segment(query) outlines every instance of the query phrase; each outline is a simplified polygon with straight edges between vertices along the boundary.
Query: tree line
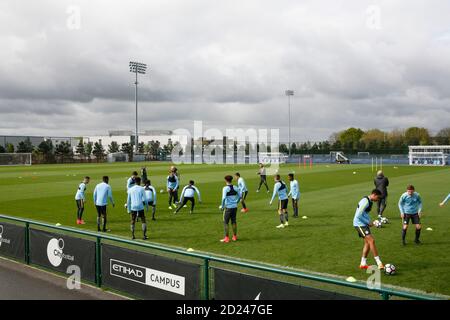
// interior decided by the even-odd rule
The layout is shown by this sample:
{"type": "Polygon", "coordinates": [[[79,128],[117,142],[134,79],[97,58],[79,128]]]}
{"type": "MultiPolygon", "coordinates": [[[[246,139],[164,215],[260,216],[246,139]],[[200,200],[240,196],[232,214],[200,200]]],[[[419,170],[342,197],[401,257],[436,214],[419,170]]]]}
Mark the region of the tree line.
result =
{"type": "MultiPolygon", "coordinates": [[[[355,154],[359,152],[369,152],[373,154],[407,154],[409,145],[450,145],[450,127],[442,129],[435,136],[431,135],[428,129],[421,127],[412,127],[405,129],[397,129],[389,131],[383,131],[379,129],[370,129],[365,131],[359,128],[352,127],[341,131],[333,133],[328,140],[317,142],[291,143],[291,154],[327,154],[331,151],[342,151],[349,154],[355,154]]],[[[55,163],[92,161],[101,162],[105,161],[107,154],[121,152],[129,155],[130,162],[134,158],[134,148],[132,143],[124,143],[120,145],[114,141],[105,148],[101,141],[93,142],[84,142],[81,138],[74,151],[69,142],[62,141],[53,146],[52,140],[45,140],[35,147],[29,138],[18,143],[16,149],[12,143],[7,143],[5,147],[0,145],[0,153],[33,153],[33,160],[37,163],[55,163]]],[[[158,160],[165,159],[179,142],[174,143],[169,139],[168,144],[162,145],[159,141],[139,142],[138,147],[138,153],[146,156],[147,160],[158,160]]],[[[280,152],[288,153],[287,144],[280,144],[280,152]]],[[[269,146],[266,151],[270,152],[269,146]]]]}
{"type": "MultiPolygon", "coordinates": [[[[450,127],[442,129],[435,135],[431,135],[427,128],[419,127],[412,127],[405,129],[397,129],[389,131],[383,131],[379,129],[372,129],[365,131],[359,128],[352,127],[341,131],[333,133],[328,140],[319,142],[291,143],[291,153],[296,154],[327,154],[331,151],[343,151],[349,154],[355,154],[359,152],[369,152],[372,154],[407,154],[409,150],[409,145],[450,145],[450,127]]],[[[280,152],[288,152],[287,144],[280,144],[280,152]]]]}
{"type": "MultiPolygon", "coordinates": [[[[29,137],[18,143],[16,149],[13,144],[7,143],[5,147],[0,145],[0,153],[32,153],[34,163],[57,163],[80,162],[105,162],[108,153],[116,153],[120,152],[128,154],[130,162],[133,160],[134,152],[134,147],[132,143],[124,143],[120,145],[114,141],[105,148],[101,141],[91,142],[93,141],[84,142],[82,138],[74,149],[68,141],[62,141],[54,145],[51,139],[42,141],[39,145],[34,146],[29,137]]],[[[142,142],[138,144],[138,153],[146,156],[148,160],[153,160],[162,159],[171,153],[177,142],[174,145],[170,138],[167,144],[163,145],[158,141],[151,141],[147,143],[142,142]]]]}

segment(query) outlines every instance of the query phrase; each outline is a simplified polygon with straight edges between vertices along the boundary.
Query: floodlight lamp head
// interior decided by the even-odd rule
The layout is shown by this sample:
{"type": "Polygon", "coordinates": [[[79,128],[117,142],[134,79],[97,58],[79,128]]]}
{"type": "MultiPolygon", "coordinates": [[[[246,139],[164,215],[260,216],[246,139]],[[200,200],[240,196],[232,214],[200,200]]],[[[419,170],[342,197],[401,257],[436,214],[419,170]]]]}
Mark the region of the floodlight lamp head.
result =
{"type": "Polygon", "coordinates": [[[293,96],[294,95],[294,91],[292,90],[286,90],[285,92],[286,96],[293,96]]]}

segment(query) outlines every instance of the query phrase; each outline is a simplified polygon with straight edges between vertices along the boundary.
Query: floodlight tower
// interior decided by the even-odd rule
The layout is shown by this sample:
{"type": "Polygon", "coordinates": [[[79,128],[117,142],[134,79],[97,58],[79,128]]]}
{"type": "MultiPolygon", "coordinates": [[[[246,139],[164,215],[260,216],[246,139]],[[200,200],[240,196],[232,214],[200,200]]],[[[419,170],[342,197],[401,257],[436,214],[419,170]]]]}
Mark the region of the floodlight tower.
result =
{"type": "Polygon", "coordinates": [[[139,144],[138,137],[138,73],[141,74],[146,74],[146,71],[147,65],[143,63],[135,62],[131,61],[130,63],[129,61],[130,72],[136,73],[135,74],[135,105],[136,111],[135,109],[136,114],[135,125],[135,153],[139,152],[138,151],[138,142],[139,144]]]}
{"type": "Polygon", "coordinates": [[[290,97],[294,95],[294,91],[292,90],[286,90],[285,93],[288,98],[288,125],[288,144],[289,158],[291,155],[291,121],[290,102],[290,97]]]}

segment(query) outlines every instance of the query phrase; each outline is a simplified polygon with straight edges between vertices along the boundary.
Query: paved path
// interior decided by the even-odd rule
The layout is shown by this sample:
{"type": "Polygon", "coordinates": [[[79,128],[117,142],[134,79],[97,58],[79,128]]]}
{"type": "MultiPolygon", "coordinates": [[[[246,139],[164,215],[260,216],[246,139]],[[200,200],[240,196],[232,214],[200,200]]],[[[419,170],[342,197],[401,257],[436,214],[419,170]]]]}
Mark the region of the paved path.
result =
{"type": "Polygon", "coordinates": [[[105,292],[94,287],[81,284],[81,289],[77,290],[69,290],[66,286],[66,278],[54,275],[50,273],[19,263],[4,259],[0,257],[0,300],[23,300],[33,300],[37,299],[44,300],[102,300],[111,299],[116,300],[125,298],[109,293],[105,292]]]}

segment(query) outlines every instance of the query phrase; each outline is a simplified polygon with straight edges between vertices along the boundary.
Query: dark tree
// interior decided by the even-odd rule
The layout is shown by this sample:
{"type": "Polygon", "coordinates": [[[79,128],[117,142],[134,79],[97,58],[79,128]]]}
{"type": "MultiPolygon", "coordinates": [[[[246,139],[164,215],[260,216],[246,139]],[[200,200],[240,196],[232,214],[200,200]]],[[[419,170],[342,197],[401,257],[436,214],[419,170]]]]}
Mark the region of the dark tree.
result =
{"type": "Polygon", "coordinates": [[[101,141],[94,143],[93,152],[92,152],[95,157],[96,157],[97,161],[102,160],[104,159],[106,154],[101,141]]]}
{"type": "Polygon", "coordinates": [[[29,153],[33,152],[34,148],[34,147],[29,137],[28,137],[23,141],[19,142],[16,153],[29,153]]]}
{"type": "Polygon", "coordinates": [[[128,154],[129,157],[129,161],[133,161],[133,145],[130,143],[123,143],[121,147],[121,152],[128,154]]]}
{"type": "Polygon", "coordinates": [[[119,144],[115,141],[112,141],[110,145],[108,147],[108,152],[111,153],[115,153],[120,152],[120,148],[119,144]]]}

